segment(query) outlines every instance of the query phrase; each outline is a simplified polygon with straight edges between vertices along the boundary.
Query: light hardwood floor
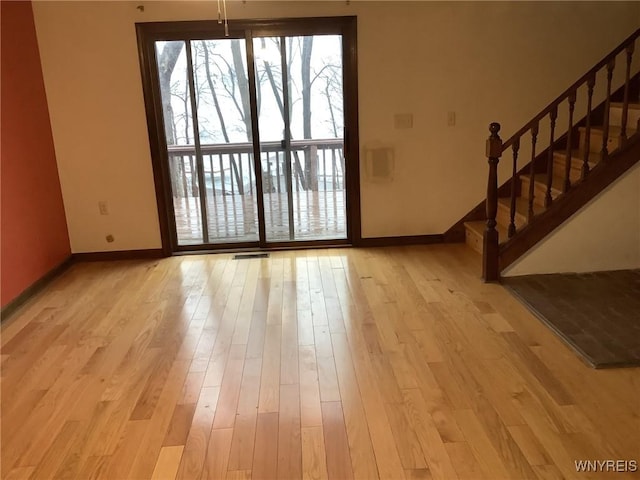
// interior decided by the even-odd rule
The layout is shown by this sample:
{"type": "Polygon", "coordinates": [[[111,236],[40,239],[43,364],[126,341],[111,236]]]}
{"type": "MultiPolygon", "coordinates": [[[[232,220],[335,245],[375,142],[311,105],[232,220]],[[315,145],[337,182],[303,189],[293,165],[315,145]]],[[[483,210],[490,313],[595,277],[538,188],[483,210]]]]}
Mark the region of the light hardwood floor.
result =
{"type": "Polygon", "coordinates": [[[594,370],[586,366],[500,286],[480,283],[478,256],[462,244],[397,248],[317,250],[272,253],[270,259],[232,260],[231,255],[183,256],[156,261],[76,264],[2,326],[2,478],[206,479],[330,478],[339,479],[561,479],[638,478],[638,473],[576,473],[575,460],[640,460],[640,369],[594,370]]]}

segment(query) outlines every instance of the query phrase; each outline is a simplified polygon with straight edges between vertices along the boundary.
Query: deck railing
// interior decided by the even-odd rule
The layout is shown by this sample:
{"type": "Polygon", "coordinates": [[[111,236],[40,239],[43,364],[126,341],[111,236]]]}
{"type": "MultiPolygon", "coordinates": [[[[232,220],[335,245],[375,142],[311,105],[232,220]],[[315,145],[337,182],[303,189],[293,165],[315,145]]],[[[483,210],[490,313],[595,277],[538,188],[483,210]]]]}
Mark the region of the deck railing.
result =
{"type": "MultiPolygon", "coordinates": [[[[344,189],[344,169],[343,139],[307,139],[291,141],[291,170],[293,191],[338,191],[344,189]]],[[[208,195],[218,196],[254,194],[255,187],[255,168],[253,158],[253,145],[249,143],[230,143],[228,144],[202,144],[201,149],[203,160],[204,181],[208,195]]],[[[171,145],[168,149],[173,194],[175,198],[198,197],[199,193],[195,145],[171,145]]],[[[261,162],[263,193],[278,193],[285,192],[287,187],[286,173],[289,171],[286,164],[286,153],[281,142],[261,142],[261,162]]]]}

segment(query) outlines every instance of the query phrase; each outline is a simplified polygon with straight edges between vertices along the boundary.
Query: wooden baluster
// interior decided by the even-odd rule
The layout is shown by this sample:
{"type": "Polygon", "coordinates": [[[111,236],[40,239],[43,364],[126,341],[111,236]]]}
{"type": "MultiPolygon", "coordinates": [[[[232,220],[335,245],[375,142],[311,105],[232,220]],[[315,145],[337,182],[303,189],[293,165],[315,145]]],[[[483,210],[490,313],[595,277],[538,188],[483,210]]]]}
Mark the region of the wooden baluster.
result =
{"type": "Polygon", "coordinates": [[[593,91],[595,86],[596,76],[595,72],[587,79],[587,85],[588,89],[587,94],[587,110],[585,130],[585,139],[583,147],[584,149],[583,156],[583,163],[581,173],[581,179],[584,180],[588,175],[590,171],[589,163],[591,135],[591,115],[593,91]]]}
{"type": "Polygon", "coordinates": [[[195,197],[199,196],[198,179],[196,171],[196,169],[193,156],[189,156],[190,161],[191,183],[191,196],[195,197]]]}
{"type": "Polygon", "coordinates": [[[634,50],[634,43],[631,43],[626,50],[626,64],[625,81],[623,105],[621,124],[620,142],[621,146],[625,144],[627,140],[627,132],[626,134],[628,118],[629,96],[630,73],[631,69],[632,58],[634,50]]]}
{"type": "Polygon", "coordinates": [[[234,179],[235,175],[233,174],[236,173],[236,172],[234,168],[234,155],[229,154],[228,156],[230,169],[229,170],[230,185],[231,189],[231,194],[233,195],[235,194],[234,179]]]}
{"type": "Polygon", "coordinates": [[[496,281],[499,279],[499,252],[498,233],[496,229],[497,221],[496,223],[498,195],[497,170],[499,159],[502,153],[502,141],[499,136],[499,132],[501,127],[499,123],[491,123],[489,127],[491,134],[486,143],[486,156],[488,157],[489,169],[486,206],[487,223],[483,239],[483,260],[482,275],[485,282],[496,281]]]}
{"type": "Polygon", "coordinates": [[[280,160],[278,157],[276,160],[276,171],[277,185],[276,187],[277,193],[281,193],[280,171],[280,160]]]}
{"type": "MultiPolygon", "coordinates": [[[[218,158],[220,170],[221,181],[221,185],[220,190],[221,188],[221,193],[219,193],[223,196],[225,195],[224,168],[222,156],[222,154],[218,154],[218,158]]],[[[215,193],[215,185],[214,187],[214,195],[215,193]]]]}
{"type": "Polygon", "coordinates": [[[566,150],[563,192],[566,193],[571,187],[570,175],[572,163],[573,137],[573,117],[576,99],[576,91],[574,90],[569,93],[568,99],[569,105],[569,125],[567,135],[567,143],[566,150]]]}
{"type": "Polygon", "coordinates": [[[336,163],[336,157],[335,150],[331,148],[332,166],[332,186],[334,193],[337,189],[337,177],[338,175],[336,163]]]}
{"type": "Polygon", "coordinates": [[[532,221],[534,214],[533,206],[534,198],[535,169],[536,143],[539,130],[539,123],[537,122],[531,127],[532,143],[531,151],[530,174],[529,192],[528,207],[528,224],[532,221]]]}
{"type": "Polygon", "coordinates": [[[182,189],[183,195],[184,199],[185,198],[189,197],[189,191],[187,183],[186,168],[187,163],[185,160],[185,156],[180,156],[180,160],[182,164],[181,167],[181,176],[183,191],[182,189]]]}
{"type": "MultiPolygon", "coordinates": [[[[267,186],[265,191],[265,187],[263,186],[263,193],[271,193],[275,192],[275,188],[274,188],[272,180],[271,167],[271,161],[269,153],[267,153],[267,163],[266,161],[267,169],[267,174],[266,183],[264,180],[262,184],[267,186]]],[[[276,151],[276,165],[280,160],[280,153],[276,151]]],[[[277,181],[279,184],[279,177],[277,181]]]]}
{"type": "MultiPolygon", "coordinates": [[[[255,179],[253,175],[252,162],[251,154],[247,154],[247,165],[249,184],[249,192],[252,197],[253,195],[253,187],[255,180],[255,179]]],[[[240,156],[242,162],[242,153],[240,156]]]]}
{"type": "MultiPolygon", "coordinates": [[[[215,179],[213,161],[213,154],[207,155],[207,157],[209,158],[210,174],[212,189],[212,193],[211,195],[213,198],[214,205],[216,201],[215,196],[215,179]]],[[[205,155],[203,155],[203,165],[205,161],[205,155]]],[[[209,197],[208,192],[207,193],[206,197],[208,198],[209,197]]]]}
{"type": "Polygon", "coordinates": [[[321,151],[322,155],[323,171],[323,183],[325,193],[327,190],[326,171],[326,152],[323,148],[321,151]]]}
{"type": "Polygon", "coordinates": [[[241,195],[244,195],[244,174],[243,170],[242,153],[238,153],[238,165],[239,171],[240,185],[238,185],[238,190],[241,195]]]}
{"type": "Polygon", "coordinates": [[[311,174],[310,178],[312,179],[311,188],[317,191],[319,187],[318,182],[319,158],[317,151],[317,146],[312,144],[309,148],[309,159],[311,163],[310,166],[311,170],[311,174]]]}
{"type": "Polygon", "coordinates": [[[607,161],[609,157],[608,145],[609,133],[610,110],[611,92],[611,86],[612,82],[613,70],[615,66],[615,59],[612,59],[607,65],[607,89],[605,103],[605,107],[603,131],[603,142],[602,146],[601,155],[603,161],[607,161]]]}
{"type": "Polygon", "coordinates": [[[346,161],[344,157],[344,145],[340,147],[340,170],[342,173],[342,187],[343,191],[346,187],[345,182],[346,161]]]}
{"type": "MultiPolygon", "coordinates": [[[[215,183],[214,162],[213,158],[214,154],[212,154],[208,156],[210,161],[211,175],[212,193],[211,195],[213,202],[214,207],[217,207],[216,187],[215,183]]],[[[218,227],[216,225],[216,232],[218,227]]],[[[203,156],[203,160],[204,162],[204,158],[203,156]]]]}
{"type": "Polygon", "coordinates": [[[513,156],[512,178],[511,183],[511,193],[510,216],[510,222],[508,228],[508,238],[510,238],[514,235],[516,231],[515,220],[516,200],[517,180],[517,163],[518,155],[520,144],[520,139],[518,136],[514,141],[512,146],[513,156]]]}
{"type": "Polygon", "coordinates": [[[552,204],[553,200],[551,193],[553,178],[553,160],[554,156],[553,147],[554,143],[555,127],[558,113],[557,106],[554,106],[550,112],[550,138],[547,163],[547,181],[545,199],[545,207],[548,207],[552,204]]]}

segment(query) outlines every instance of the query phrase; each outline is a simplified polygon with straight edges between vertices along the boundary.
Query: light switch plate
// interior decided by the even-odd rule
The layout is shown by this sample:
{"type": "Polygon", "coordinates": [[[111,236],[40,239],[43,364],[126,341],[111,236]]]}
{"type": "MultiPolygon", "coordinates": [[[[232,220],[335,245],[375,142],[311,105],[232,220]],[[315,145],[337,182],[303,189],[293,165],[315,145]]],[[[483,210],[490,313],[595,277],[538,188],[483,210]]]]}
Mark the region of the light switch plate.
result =
{"type": "Polygon", "coordinates": [[[408,113],[404,114],[394,114],[394,125],[396,129],[409,129],[413,128],[413,114],[408,113]]]}

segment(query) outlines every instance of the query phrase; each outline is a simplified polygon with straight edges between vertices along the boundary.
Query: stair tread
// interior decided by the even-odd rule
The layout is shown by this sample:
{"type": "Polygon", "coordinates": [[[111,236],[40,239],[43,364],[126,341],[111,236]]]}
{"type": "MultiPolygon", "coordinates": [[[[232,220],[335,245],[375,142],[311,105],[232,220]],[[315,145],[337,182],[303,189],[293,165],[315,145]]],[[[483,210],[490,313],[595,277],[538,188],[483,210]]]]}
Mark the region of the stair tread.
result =
{"type": "MultiPolygon", "coordinates": [[[[620,135],[622,130],[621,126],[613,125],[609,125],[609,138],[615,137],[620,135]]],[[[634,134],[636,130],[633,125],[628,125],[626,130],[627,138],[634,134]]],[[[595,126],[591,126],[590,129],[593,132],[604,132],[604,126],[597,125],[595,126]]],[[[586,131],[586,126],[580,126],[579,129],[580,132],[586,131]]]]}
{"type": "MultiPolygon", "coordinates": [[[[601,159],[601,152],[589,152],[588,161],[590,167],[595,166],[601,159]]],[[[583,162],[584,158],[584,153],[579,149],[573,149],[571,152],[571,158],[583,162]]],[[[566,156],[566,150],[554,150],[554,158],[561,157],[563,160],[566,156]]]]}
{"type": "MultiPolygon", "coordinates": [[[[552,178],[552,184],[551,188],[552,194],[561,194],[563,190],[564,182],[563,178],[555,174],[558,173],[554,171],[554,174],[552,178]]],[[[546,191],[547,177],[546,173],[537,173],[533,183],[544,186],[546,191]]],[[[519,178],[529,181],[530,179],[530,174],[521,174],[519,178]]]]}
{"type": "MultiPolygon", "coordinates": [[[[516,215],[522,216],[526,218],[528,217],[528,199],[521,197],[516,197],[516,215]]],[[[511,199],[507,197],[498,199],[498,204],[506,208],[510,211],[511,205],[511,199]]],[[[534,203],[533,206],[534,215],[537,215],[545,210],[545,208],[541,206],[534,203]]]]}
{"type": "MultiPolygon", "coordinates": [[[[572,183],[578,180],[581,175],[584,161],[584,152],[575,148],[571,153],[570,166],[570,176],[572,183]]],[[[566,150],[554,151],[553,156],[553,173],[554,177],[564,178],[566,165],[566,150]]],[[[600,161],[602,156],[601,152],[589,152],[588,162],[589,169],[592,170],[600,161]]]]}
{"type": "MultiPolygon", "coordinates": [[[[628,108],[631,109],[636,110],[640,110],[640,103],[633,102],[629,102],[628,104],[628,108]]],[[[622,108],[624,104],[622,103],[624,102],[611,102],[610,105],[611,107],[622,108]]]]}

